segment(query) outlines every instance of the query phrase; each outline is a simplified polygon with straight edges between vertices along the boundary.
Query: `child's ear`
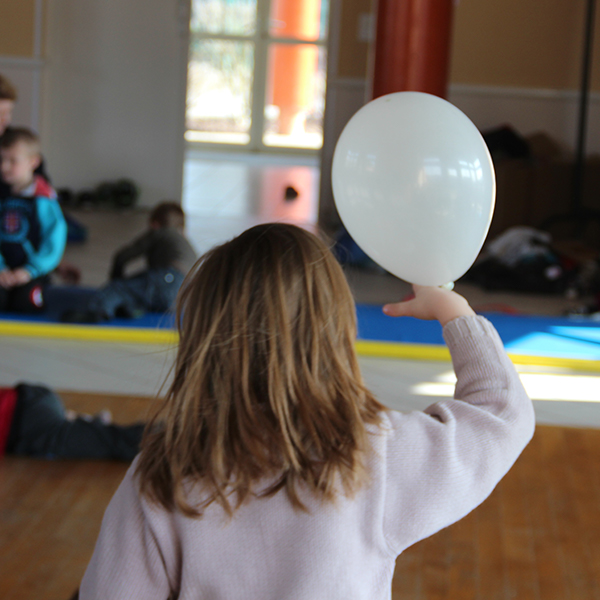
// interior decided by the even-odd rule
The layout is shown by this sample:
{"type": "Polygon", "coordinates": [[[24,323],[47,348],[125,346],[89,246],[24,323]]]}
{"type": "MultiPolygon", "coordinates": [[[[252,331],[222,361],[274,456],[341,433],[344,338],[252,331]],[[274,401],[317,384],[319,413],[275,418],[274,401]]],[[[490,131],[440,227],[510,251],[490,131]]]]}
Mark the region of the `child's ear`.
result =
{"type": "Polygon", "coordinates": [[[41,155],[39,154],[35,154],[31,156],[31,163],[32,167],[34,170],[38,168],[40,166],[41,162],[41,155]]]}

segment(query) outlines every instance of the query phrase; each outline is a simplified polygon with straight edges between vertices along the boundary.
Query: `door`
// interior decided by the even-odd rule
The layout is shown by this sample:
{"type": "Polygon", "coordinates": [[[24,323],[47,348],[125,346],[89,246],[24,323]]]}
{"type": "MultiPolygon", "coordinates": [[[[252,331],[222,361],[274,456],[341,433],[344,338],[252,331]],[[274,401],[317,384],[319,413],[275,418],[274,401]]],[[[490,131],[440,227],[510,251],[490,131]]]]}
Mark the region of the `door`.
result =
{"type": "Polygon", "coordinates": [[[253,150],[283,148],[315,152],[322,147],[327,55],[328,0],[192,0],[186,120],[186,140],[203,145],[216,145],[253,150]]]}

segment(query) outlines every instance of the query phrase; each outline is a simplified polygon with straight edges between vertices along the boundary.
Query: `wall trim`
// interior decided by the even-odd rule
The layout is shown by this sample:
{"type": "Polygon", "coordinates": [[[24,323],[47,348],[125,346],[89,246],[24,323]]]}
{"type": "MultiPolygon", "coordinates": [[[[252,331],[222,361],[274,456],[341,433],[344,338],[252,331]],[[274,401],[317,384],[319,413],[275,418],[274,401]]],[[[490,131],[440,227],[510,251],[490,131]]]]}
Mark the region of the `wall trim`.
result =
{"type": "MultiPolygon", "coordinates": [[[[563,90],[557,89],[514,87],[466,84],[455,83],[449,85],[449,94],[459,94],[467,96],[489,96],[523,98],[551,100],[577,100],[579,97],[579,91],[574,89],[567,89],[563,90]]],[[[365,88],[368,82],[365,78],[329,77],[328,84],[346,88],[355,87],[365,88]]],[[[600,102],[600,91],[592,91],[589,95],[590,102],[600,102]]]]}
{"type": "MultiPolygon", "coordinates": [[[[464,84],[451,84],[449,87],[450,94],[459,94],[467,96],[489,96],[540,99],[549,100],[575,100],[579,99],[579,91],[570,89],[566,90],[535,88],[511,87],[464,84]]],[[[589,95],[590,102],[600,102],[600,92],[591,92],[589,95]]]]}
{"type": "MultiPolygon", "coordinates": [[[[453,83],[449,85],[449,94],[460,94],[466,96],[488,96],[522,98],[568,101],[579,100],[579,90],[567,89],[563,90],[557,89],[515,87],[481,85],[453,83]]],[[[338,87],[353,88],[364,88],[367,84],[367,80],[363,78],[330,77],[328,80],[328,85],[334,85],[338,87]]],[[[600,102],[600,92],[596,91],[592,91],[589,95],[590,102],[596,103],[600,102]]]]}
{"type": "Polygon", "coordinates": [[[44,66],[44,62],[42,59],[25,57],[16,56],[0,55],[0,65],[16,67],[23,68],[36,69],[40,69],[44,66]]]}

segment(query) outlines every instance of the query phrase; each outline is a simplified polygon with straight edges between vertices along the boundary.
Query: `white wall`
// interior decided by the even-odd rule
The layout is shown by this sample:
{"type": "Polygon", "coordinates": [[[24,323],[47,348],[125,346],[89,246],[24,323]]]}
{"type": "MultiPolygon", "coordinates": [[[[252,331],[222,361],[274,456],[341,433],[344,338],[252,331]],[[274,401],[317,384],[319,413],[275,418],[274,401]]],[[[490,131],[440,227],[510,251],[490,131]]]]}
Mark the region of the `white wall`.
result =
{"type": "Polygon", "coordinates": [[[15,105],[12,121],[13,125],[25,126],[39,133],[40,117],[40,109],[39,105],[41,72],[43,64],[41,60],[32,58],[0,56],[0,73],[7,78],[14,85],[18,92],[18,101],[15,105]]]}
{"type": "MultiPolygon", "coordinates": [[[[580,96],[577,90],[549,90],[530,88],[510,88],[490,86],[472,86],[455,84],[450,86],[448,99],[471,119],[479,129],[483,131],[507,124],[524,136],[543,131],[567,151],[574,151],[576,144],[580,96]]],[[[586,153],[600,155],[600,94],[594,91],[589,97],[586,144],[586,153]]]]}
{"type": "Polygon", "coordinates": [[[42,139],[48,170],[55,185],[79,190],[124,177],[133,179],[141,188],[140,204],[150,206],[165,198],[180,200],[181,194],[187,53],[187,0],[47,0],[47,23],[42,105],[42,139]]]}

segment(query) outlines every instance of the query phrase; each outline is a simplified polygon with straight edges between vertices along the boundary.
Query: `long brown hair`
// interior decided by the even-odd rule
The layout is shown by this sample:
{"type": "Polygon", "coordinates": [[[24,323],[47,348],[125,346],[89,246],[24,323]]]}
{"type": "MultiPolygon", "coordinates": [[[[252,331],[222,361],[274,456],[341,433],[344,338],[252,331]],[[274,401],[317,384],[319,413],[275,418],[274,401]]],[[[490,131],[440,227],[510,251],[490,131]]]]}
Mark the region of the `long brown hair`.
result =
{"type": "Polygon", "coordinates": [[[198,516],[209,503],[218,502],[230,516],[251,494],[271,495],[284,487],[294,507],[305,508],[299,494],[300,486],[328,502],[341,490],[350,495],[365,481],[364,458],[370,444],[365,425],[378,423],[383,408],[364,386],[355,354],[356,320],[354,303],[343,272],[326,245],[314,235],[298,227],[284,224],[258,225],[204,255],[188,275],[178,297],[177,318],[180,338],[171,387],[147,428],[137,469],[142,494],[170,510],[177,509],[190,516],[198,516]],[[203,500],[191,503],[185,490],[190,482],[202,484],[203,500]],[[258,492],[259,482],[269,484],[258,492]]]}

